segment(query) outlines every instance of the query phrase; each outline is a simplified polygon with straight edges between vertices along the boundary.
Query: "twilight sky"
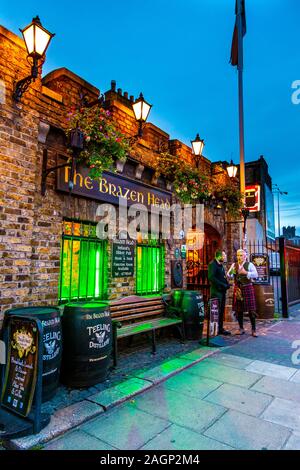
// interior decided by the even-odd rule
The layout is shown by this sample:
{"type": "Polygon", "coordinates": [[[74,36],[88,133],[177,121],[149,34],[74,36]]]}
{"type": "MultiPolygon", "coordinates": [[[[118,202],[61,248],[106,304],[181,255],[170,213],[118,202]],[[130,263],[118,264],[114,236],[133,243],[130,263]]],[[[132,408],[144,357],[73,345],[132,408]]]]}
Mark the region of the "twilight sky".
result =
{"type": "MultiPolygon", "coordinates": [[[[71,0],[45,0],[39,4],[33,0],[9,2],[5,0],[0,13],[0,24],[19,35],[19,28],[24,28],[38,13],[44,26],[56,35],[49,47],[43,75],[59,67],[66,67],[104,91],[110,88],[110,80],[115,78],[118,87],[136,97],[142,90],[145,97],[153,106],[149,120],[169,133],[171,138],[177,138],[189,145],[198,131],[205,141],[204,155],[213,161],[233,158],[236,163],[239,157],[237,93],[237,69],[229,65],[230,49],[235,16],[234,11],[235,0],[90,0],[84,4],[71,0]]],[[[292,104],[292,83],[300,78],[299,30],[300,0],[246,0],[247,33],[244,39],[245,152],[246,161],[256,160],[262,153],[268,162],[270,174],[281,190],[290,192],[281,198],[281,225],[295,225],[300,236],[300,167],[299,163],[300,133],[300,105],[292,104]]]]}

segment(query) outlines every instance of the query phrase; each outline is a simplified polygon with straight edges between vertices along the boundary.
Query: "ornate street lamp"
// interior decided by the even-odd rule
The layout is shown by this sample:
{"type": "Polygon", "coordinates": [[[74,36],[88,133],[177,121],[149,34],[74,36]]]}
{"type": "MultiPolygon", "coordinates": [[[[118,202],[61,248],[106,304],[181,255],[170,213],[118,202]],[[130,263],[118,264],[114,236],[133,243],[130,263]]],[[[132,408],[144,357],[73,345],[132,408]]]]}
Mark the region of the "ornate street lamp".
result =
{"type": "Polygon", "coordinates": [[[237,172],[238,168],[236,165],[235,166],[232,160],[231,161],[229,165],[226,169],[229,177],[232,178],[236,177],[237,172]]]}
{"type": "Polygon", "coordinates": [[[147,102],[145,100],[142,93],[140,93],[140,95],[138,99],[132,104],[133,110],[135,117],[135,119],[139,122],[138,137],[142,137],[143,135],[143,125],[146,121],[150,112],[152,105],[151,105],[147,102]]]}
{"type": "Polygon", "coordinates": [[[223,161],[211,162],[211,176],[220,175],[218,174],[223,174],[226,169],[228,175],[230,178],[234,178],[236,176],[238,168],[235,164],[234,166],[232,159],[229,165],[228,165],[226,161],[223,161]],[[214,169],[215,166],[220,166],[222,167],[222,171],[219,171],[215,172],[214,169]]]}
{"type": "Polygon", "coordinates": [[[199,165],[199,163],[201,159],[203,149],[205,144],[204,145],[204,140],[199,138],[201,137],[197,133],[195,140],[191,141],[193,152],[193,153],[195,157],[195,161],[197,168],[199,165]]]}
{"type": "Polygon", "coordinates": [[[22,32],[28,54],[28,58],[32,59],[31,71],[30,75],[17,82],[13,95],[14,101],[19,101],[23,94],[27,89],[32,81],[33,81],[38,77],[38,73],[39,61],[43,62],[45,55],[47,49],[54,34],[51,33],[42,26],[40,20],[38,16],[36,16],[29,25],[22,30],[19,30],[22,32]]]}

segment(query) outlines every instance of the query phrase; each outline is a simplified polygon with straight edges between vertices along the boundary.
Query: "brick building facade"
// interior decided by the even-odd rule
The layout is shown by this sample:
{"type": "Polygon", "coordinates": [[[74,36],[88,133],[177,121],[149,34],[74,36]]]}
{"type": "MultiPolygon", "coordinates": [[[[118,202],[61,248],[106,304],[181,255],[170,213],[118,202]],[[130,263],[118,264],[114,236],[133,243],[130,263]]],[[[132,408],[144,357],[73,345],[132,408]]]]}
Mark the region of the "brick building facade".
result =
{"type": "MultiPolygon", "coordinates": [[[[56,190],[55,173],[51,173],[47,179],[47,190],[45,196],[41,196],[41,179],[43,152],[47,150],[49,167],[60,163],[67,154],[67,141],[65,131],[68,124],[68,113],[71,106],[78,106],[83,95],[87,101],[95,101],[99,96],[99,90],[70,71],[64,68],[53,71],[43,78],[39,76],[23,95],[20,102],[15,102],[12,97],[15,82],[30,74],[25,45],[19,37],[0,26],[0,241],[0,316],[8,308],[20,306],[57,304],[59,297],[59,288],[61,269],[62,234],[65,220],[96,222],[96,212],[99,201],[74,195],[64,194],[56,190]]],[[[146,123],[143,139],[139,139],[137,155],[130,155],[125,165],[116,162],[119,177],[125,176],[140,184],[146,183],[152,187],[169,192],[168,182],[155,179],[151,166],[152,156],[164,145],[175,157],[193,161],[192,150],[182,142],[170,139],[168,134],[151,123],[146,123]]],[[[105,104],[119,130],[127,137],[136,135],[138,127],[132,111],[133,98],[116,87],[114,81],[110,90],[105,93],[105,104]]],[[[240,232],[238,224],[226,224],[226,215],[223,209],[216,218],[213,208],[205,207],[205,231],[213,249],[222,246],[228,250],[231,258],[234,239],[238,247],[240,232]]],[[[125,278],[111,278],[111,244],[109,244],[106,257],[107,280],[107,298],[113,298],[136,293],[136,276],[125,278]]],[[[171,288],[171,261],[175,259],[175,247],[180,249],[185,240],[165,243],[165,269],[164,290],[168,292],[171,288]]],[[[203,157],[200,164],[203,172],[210,172],[210,162],[203,157]]],[[[183,288],[187,286],[186,263],[183,258],[184,278],[183,288]]]]}

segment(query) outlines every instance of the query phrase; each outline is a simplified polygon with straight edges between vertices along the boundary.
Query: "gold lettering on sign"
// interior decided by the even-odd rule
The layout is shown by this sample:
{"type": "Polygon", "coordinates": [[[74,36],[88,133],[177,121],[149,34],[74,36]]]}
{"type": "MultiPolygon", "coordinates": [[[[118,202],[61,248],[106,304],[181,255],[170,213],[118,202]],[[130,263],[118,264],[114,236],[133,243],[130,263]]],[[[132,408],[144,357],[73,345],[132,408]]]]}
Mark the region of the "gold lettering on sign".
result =
{"type": "Polygon", "coordinates": [[[73,181],[74,185],[77,185],[77,181],[79,178],[79,187],[81,188],[83,185],[83,176],[79,173],[75,172],[73,181]]]}
{"type": "Polygon", "coordinates": [[[131,201],[135,202],[137,199],[136,191],[134,190],[132,190],[130,194],[130,197],[131,201]]]}
{"type": "Polygon", "coordinates": [[[89,190],[92,190],[94,188],[93,185],[92,179],[88,176],[84,179],[84,183],[85,187],[89,190]]]}
{"type": "Polygon", "coordinates": [[[117,197],[124,198],[124,196],[122,192],[122,187],[120,186],[118,186],[118,190],[117,197]]]}
{"type": "Polygon", "coordinates": [[[138,192],[138,203],[142,203],[143,205],[144,201],[144,194],[140,192],[138,192]]]}
{"type": "Polygon", "coordinates": [[[154,203],[154,195],[152,193],[148,192],[148,205],[153,205],[154,203]]]}
{"type": "Polygon", "coordinates": [[[109,183],[109,194],[113,195],[113,196],[117,197],[117,195],[115,193],[116,189],[117,190],[116,186],[112,183],[109,183]]]}
{"type": "Polygon", "coordinates": [[[108,188],[107,181],[105,178],[101,178],[99,184],[99,191],[102,193],[106,193],[108,192],[108,188]]]}

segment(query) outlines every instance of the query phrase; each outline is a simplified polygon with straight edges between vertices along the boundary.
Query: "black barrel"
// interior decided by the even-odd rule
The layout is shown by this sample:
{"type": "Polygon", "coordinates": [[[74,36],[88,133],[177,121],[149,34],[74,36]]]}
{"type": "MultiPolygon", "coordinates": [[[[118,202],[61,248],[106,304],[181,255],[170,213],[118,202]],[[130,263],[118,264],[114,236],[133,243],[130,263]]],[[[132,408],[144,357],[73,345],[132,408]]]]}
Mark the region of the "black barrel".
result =
{"type": "Polygon", "coordinates": [[[184,291],[182,290],[173,290],[172,293],[172,306],[176,307],[181,308],[182,300],[184,291]]]}
{"type": "Polygon", "coordinates": [[[110,311],[108,302],[82,302],[70,303],[65,306],[62,321],[62,325],[64,340],[64,344],[61,374],[61,379],[62,383],[69,387],[79,388],[84,387],[89,387],[105,380],[110,362],[110,358],[112,347],[112,325],[110,311]]]}
{"type": "Polygon", "coordinates": [[[5,312],[4,317],[4,328],[11,315],[27,317],[29,316],[38,318],[41,321],[43,330],[43,363],[42,398],[43,402],[50,400],[55,395],[57,388],[59,379],[62,353],[62,338],[60,312],[59,308],[53,307],[35,306],[37,307],[28,307],[11,309],[5,312]]]}
{"type": "Polygon", "coordinates": [[[203,328],[205,313],[204,307],[203,296],[201,292],[195,291],[189,291],[185,290],[183,293],[181,304],[182,313],[185,327],[186,339],[202,339],[203,328]]]}

